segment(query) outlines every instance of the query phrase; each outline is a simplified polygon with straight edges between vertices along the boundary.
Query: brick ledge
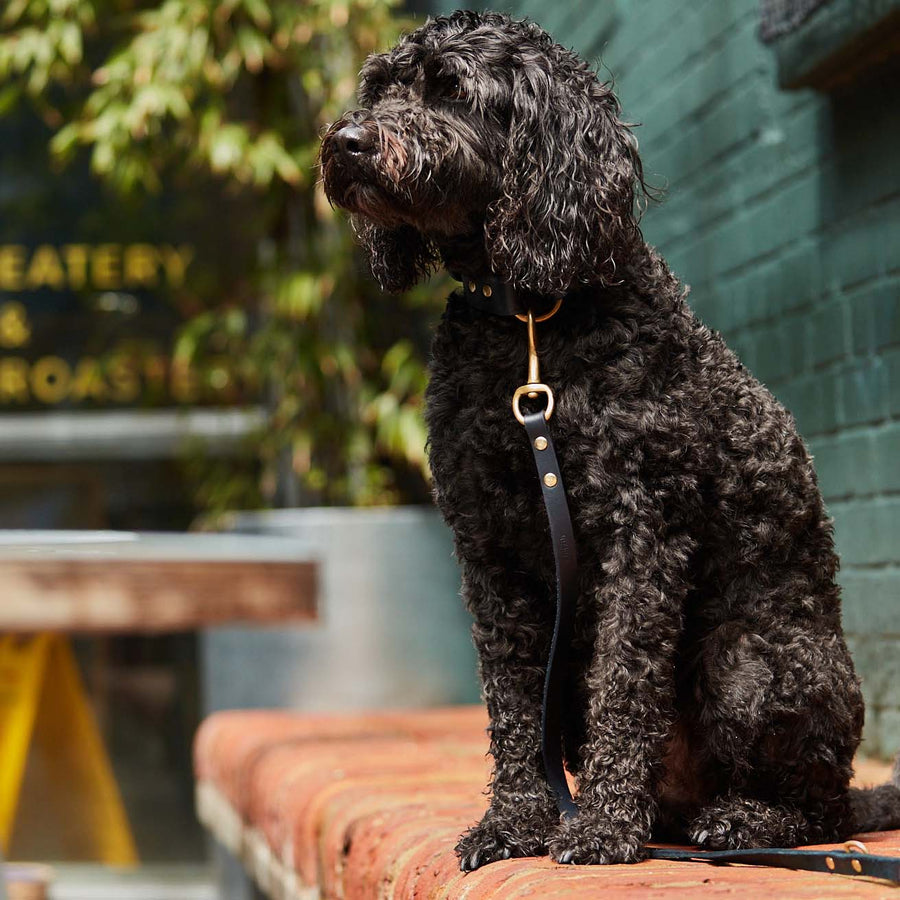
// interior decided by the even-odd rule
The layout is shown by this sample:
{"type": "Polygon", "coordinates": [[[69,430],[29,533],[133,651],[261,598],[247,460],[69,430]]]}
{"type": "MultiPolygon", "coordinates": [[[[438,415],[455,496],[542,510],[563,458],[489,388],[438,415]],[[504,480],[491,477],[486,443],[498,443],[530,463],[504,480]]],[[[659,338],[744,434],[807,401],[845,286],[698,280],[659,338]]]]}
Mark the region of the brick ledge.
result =
{"type": "MultiPolygon", "coordinates": [[[[650,861],[638,865],[601,867],[558,866],[549,859],[518,859],[495,863],[470,874],[460,874],[453,849],[457,835],[478,818],[484,806],[485,746],[482,716],[456,714],[445,720],[403,715],[359,717],[364,733],[355,732],[352,718],[283,716],[267,738],[264,718],[244,718],[234,713],[225,730],[246,745],[229,763],[244,769],[240,777],[198,758],[197,812],[201,821],[240,861],[271,900],[374,900],[485,900],[564,897],[573,900],[657,897],[663,890],[668,900],[745,892],[754,897],[885,897],[885,884],[844,877],[751,867],[713,867],[700,864],[650,861]],[[368,733],[373,755],[388,767],[370,766],[368,733]]],[[[861,836],[877,852],[900,856],[900,831],[861,836]]],[[[883,782],[889,767],[869,761],[861,766],[857,783],[883,782]]],[[[205,746],[202,732],[196,746],[205,746]]]]}

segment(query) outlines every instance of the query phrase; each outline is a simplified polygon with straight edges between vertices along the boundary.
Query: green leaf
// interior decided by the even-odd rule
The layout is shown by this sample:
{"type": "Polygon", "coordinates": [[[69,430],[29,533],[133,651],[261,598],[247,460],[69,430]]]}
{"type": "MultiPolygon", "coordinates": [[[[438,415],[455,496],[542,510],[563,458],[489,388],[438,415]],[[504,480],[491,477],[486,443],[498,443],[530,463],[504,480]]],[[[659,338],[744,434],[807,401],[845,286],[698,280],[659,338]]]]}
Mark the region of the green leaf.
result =
{"type": "Polygon", "coordinates": [[[236,125],[227,125],[222,127],[211,137],[209,155],[211,167],[214,172],[226,172],[237,167],[243,159],[245,150],[248,140],[248,133],[243,127],[236,125]]]}
{"type": "Polygon", "coordinates": [[[75,22],[66,22],[61,25],[61,31],[59,39],[59,47],[60,55],[67,64],[74,66],[81,62],[83,53],[82,33],[80,28],[75,22]]]}
{"type": "Polygon", "coordinates": [[[20,85],[16,83],[12,83],[0,88],[0,117],[9,114],[21,96],[22,91],[20,85]]]}
{"type": "Polygon", "coordinates": [[[244,0],[243,4],[244,8],[253,21],[255,25],[264,30],[268,29],[272,23],[272,15],[268,4],[263,0],[244,0]]]}

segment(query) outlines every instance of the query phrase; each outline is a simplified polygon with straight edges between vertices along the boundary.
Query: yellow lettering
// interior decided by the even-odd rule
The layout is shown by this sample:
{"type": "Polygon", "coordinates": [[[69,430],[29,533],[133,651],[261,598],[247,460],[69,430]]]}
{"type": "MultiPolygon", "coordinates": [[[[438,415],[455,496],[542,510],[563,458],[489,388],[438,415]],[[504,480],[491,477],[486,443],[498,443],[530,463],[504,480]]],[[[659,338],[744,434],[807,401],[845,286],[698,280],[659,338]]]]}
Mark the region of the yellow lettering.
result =
{"type": "Polygon", "coordinates": [[[71,399],[78,401],[88,399],[101,402],[107,399],[107,391],[97,359],[86,357],[77,362],[72,386],[71,399]]]}
{"type": "Polygon", "coordinates": [[[168,281],[173,286],[180,286],[184,283],[186,271],[194,256],[194,248],[188,245],[183,245],[179,248],[166,245],[159,248],[168,281]]]}
{"type": "Polygon", "coordinates": [[[28,365],[25,359],[18,357],[5,357],[0,360],[0,403],[27,403],[29,399],[28,382],[28,365]]]}
{"type": "Polygon", "coordinates": [[[93,248],[91,255],[92,286],[102,290],[115,290],[121,288],[121,247],[117,244],[102,244],[93,248]]]}
{"type": "Polygon", "coordinates": [[[133,286],[156,286],[158,282],[158,254],[153,246],[146,244],[136,244],[125,247],[123,257],[123,280],[126,285],[133,286]]]}
{"type": "Polygon", "coordinates": [[[184,285],[187,270],[195,256],[195,249],[189,245],[156,247],[146,243],[124,245],[113,243],[93,245],[72,243],[58,247],[46,244],[38,246],[30,256],[27,247],[20,245],[0,245],[0,290],[13,291],[34,290],[46,287],[56,290],[70,289],[77,290],[90,286],[103,290],[118,290],[125,286],[142,287],[156,287],[163,276],[174,288],[184,285]]]}
{"type": "Polygon", "coordinates": [[[37,248],[32,257],[29,265],[25,281],[26,287],[32,289],[37,289],[46,286],[56,290],[61,290],[65,285],[65,274],[56,249],[49,245],[42,245],[37,248]]]}
{"type": "Polygon", "coordinates": [[[31,336],[31,328],[29,323],[25,306],[21,302],[13,301],[0,305],[0,346],[7,348],[16,348],[28,343],[31,336]]]}
{"type": "Polygon", "coordinates": [[[107,371],[107,375],[112,389],[111,398],[113,402],[127,403],[136,401],[140,394],[140,381],[134,360],[121,356],[110,360],[107,371]]]}
{"type": "Polygon", "coordinates": [[[87,278],[89,247],[83,244],[72,244],[62,246],[62,256],[65,263],[68,275],[68,283],[71,288],[77,290],[83,288],[87,283],[87,278]]]}
{"type": "Polygon", "coordinates": [[[64,400],[68,393],[71,381],[71,369],[66,361],[58,357],[48,356],[37,360],[32,367],[30,380],[32,392],[37,399],[43,403],[50,404],[55,404],[64,400]]]}
{"type": "Polygon", "coordinates": [[[0,289],[12,291],[22,290],[24,279],[24,268],[26,252],[25,247],[20,245],[2,245],[0,249],[0,289]]]}

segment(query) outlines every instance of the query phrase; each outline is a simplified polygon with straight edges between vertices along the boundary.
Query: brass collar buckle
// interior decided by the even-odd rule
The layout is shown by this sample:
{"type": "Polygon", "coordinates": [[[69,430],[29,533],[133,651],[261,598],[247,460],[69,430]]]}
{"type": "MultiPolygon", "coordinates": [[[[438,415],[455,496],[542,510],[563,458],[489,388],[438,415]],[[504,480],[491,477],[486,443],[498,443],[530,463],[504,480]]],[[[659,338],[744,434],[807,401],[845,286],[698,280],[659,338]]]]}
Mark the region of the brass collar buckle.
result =
{"type": "Polygon", "coordinates": [[[528,363],[527,382],[515,390],[512,400],[512,410],[518,422],[524,426],[525,420],[520,408],[520,403],[522,396],[527,396],[533,400],[541,394],[546,395],[547,403],[543,413],[545,420],[549,420],[554,410],[555,402],[553,393],[549,386],[541,382],[535,335],[535,323],[545,321],[553,316],[560,309],[563,298],[559,298],[549,312],[536,318],[530,309],[526,315],[517,315],[516,318],[527,323],[528,349],[528,363]]]}

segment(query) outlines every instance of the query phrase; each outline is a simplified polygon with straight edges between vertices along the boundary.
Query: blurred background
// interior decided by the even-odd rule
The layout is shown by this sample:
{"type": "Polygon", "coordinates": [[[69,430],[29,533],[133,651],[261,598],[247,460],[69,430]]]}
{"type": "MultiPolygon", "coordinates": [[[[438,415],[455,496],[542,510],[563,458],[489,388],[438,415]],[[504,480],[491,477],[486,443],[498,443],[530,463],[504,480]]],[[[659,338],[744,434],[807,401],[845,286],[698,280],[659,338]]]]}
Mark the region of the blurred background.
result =
{"type": "MultiPolygon", "coordinates": [[[[360,61],[446,4],[337,0],[6,0],[0,11],[0,490],[0,839],[7,858],[62,862],[55,896],[99,896],[106,875],[75,862],[140,863],[179,897],[207,896],[209,851],[194,815],[189,742],[204,713],[259,705],[331,710],[477,701],[475,668],[448,535],[430,505],[421,408],[429,334],[451,285],[441,276],[402,298],[382,296],[368,278],[346,223],[323,200],[315,164],[320,132],[353,101],[360,61]]],[[[868,701],[865,752],[885,758],[900,748],[900,157],[900,0],[629,0],[565,4],[526,0],[493,7],[533,18],[611,77],[640,143],[648,180],[667,193],[644,217],[644,232],[692,289],[691,304],[792,411],[812,450],[842,556],[846,626],[868,701]]]]}

